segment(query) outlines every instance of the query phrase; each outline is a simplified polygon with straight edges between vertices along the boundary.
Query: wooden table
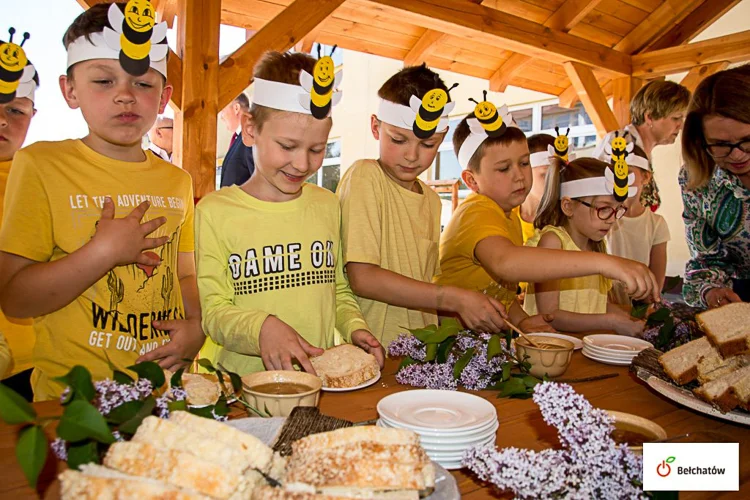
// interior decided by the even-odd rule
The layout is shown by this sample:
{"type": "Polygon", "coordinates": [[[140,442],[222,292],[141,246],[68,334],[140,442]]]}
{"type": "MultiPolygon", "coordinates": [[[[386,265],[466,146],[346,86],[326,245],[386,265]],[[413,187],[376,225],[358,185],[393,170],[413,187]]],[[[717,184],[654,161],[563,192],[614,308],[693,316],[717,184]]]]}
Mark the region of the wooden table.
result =
{"type": "MultiPolygon", "coordinates": [[[[573,384],[577,391],[585,395],[594,406],[604,409],[632,413],[652,420],[660,424],[671,437],[690,431],[706,430],[722,432],[740,442],[740,492],[711,493],[707,492],[682,492],[679,499],[750,498],[750,428],[711,417],[686,409],[659,395],[629,373],[626,367],[609,366],[590,361],[577,350],[569,369],[564,376],[573,378],[586,377],[608,373],[619,373],[617,377],[599,381],[573,384]]],[[[513,446],[538,450],[558,446],[555,430],[543,423],[538,407],[530,400],[498,399],[492,390],[478,393],[496,406],[500,423],[497,435],[497,446],[502,447],[513,446]]],[[[54,479],[55,473],[65,466],[55,460],[48,461],[37,492],[28,487],[15,458],[15,428],[0,424],[0,498],[19,499],[42,497],[55,498],[59,497],[58,484],[54,479]]],[[[359,422],[377,418],[376,403],[386,395],[410,389],[395,383],[396,360],[388,360],[381,381],[369,388],[351,393],[323,393],[319,407],[324,414],[359,422]]],[[[464,499],[492,498],[493,492],[464,471],[453,471],[464,499]]],[[[35,403],[39,415],[54,415],[60,413],[60,406],[55,402],[35,403]]]]}

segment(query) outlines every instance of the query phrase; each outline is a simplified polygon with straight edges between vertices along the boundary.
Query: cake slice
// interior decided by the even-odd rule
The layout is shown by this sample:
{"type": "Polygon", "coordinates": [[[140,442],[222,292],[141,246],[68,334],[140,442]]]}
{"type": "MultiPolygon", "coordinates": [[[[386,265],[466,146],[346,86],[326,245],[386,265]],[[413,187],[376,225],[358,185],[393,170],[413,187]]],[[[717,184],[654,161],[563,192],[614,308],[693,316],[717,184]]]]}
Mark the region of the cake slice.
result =
{"type": "Polygon", "coordinates": [[[717,353],[702,358],[698,366],[698,382],[702,385],[714,380],[745,366],[750,365],[750,354],[743,354],[724,359],[717,353]]]}
{"type": "Polygon", "coordinates": [[[360,348],[350,344],[343,344],[327,350],[321,355],[310,359],[314,369],[322,381],[324,387],[335,388],[347,388],[357,386],[377,376],[380,370],[376,358],[360,348]]]}
{"type": "Polygon", "coordinates": [[[668,351],[659,357],[659,361],[665,372],[673,381],[679,385],[684,385],[696,379],[699,374],[699,364],[705,359],[703,370],[707,372],[714,368],[718,367],[722,360],[722,358],[718,352],[705,336],[668,351]]]}
{"type": "Polygon", "coordinates": [[[725,358],[750,350],[750,303],[732,303],[725,306],[700,313],[696,316],[696,320],[711,342],[725,358]]]}
{"type": "Polygon", "coordinates": [[[729,412],[737,406],[741,404],[740,394],[747,395],[750,391],[748,387],[748,379],[750,379],[750,366],[745,366],[724,375],[694,390],[695,394],[702,399],[717,406],[723,412],[729,412]]]}

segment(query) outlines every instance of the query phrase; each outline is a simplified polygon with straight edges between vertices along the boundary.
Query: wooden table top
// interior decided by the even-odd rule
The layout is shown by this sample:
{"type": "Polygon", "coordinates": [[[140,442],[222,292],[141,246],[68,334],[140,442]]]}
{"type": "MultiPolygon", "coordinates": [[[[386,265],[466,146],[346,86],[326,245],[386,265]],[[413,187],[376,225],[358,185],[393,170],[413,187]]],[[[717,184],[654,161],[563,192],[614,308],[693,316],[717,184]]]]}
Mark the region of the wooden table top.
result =
{"type": "MultiPolygon", "coordinates": [[[[591,361],[576,350],[570,367],[564,376],[572,378],[586,377],[617,372],[617,377],[598,381],[573,384],[574,388],[586,397],[595,407],[635,414],[653,420],[664,428],[670,437],[692,431],[706,430],[722,432],[740,443],[740,492],[682,492],[679,499],[750,498],[750,428],[712,417],[684,408],[656,393],[628,372],[627,367],[609,366],[591,361]]],[[[498,399],[493,391],[478,392],[497,408],[500,425],[497,434],[497,446],[502,447],[512,446],[537,450],[558,446],[555,429],[544,424],[537,406],[532,400],[498,399]]],[[[15,458],[16,428],[0,423],[0,498],[24,499],[29,498],[59,498],[59,484],[54,479],[56,472],[66,466],[55,459],[49,460],[42,474],[37,492],[28,487],[15,458]]],[[[321,413],[357,422],[361,422],[377,418],[376,404],[386,395],[410,389],[395,382],[396,360],[387,360],[381,381],[368,388],[350,393],[323,393],[320,402],[321,413]]],[[[466,470],[453,472],[464,499],[473,499],[497,497],[488,486],[476,480],[466,470]]],[[[61,408],[57,402],[44,402],[33,405],[41,416],[58,415],[61,408]]]]}

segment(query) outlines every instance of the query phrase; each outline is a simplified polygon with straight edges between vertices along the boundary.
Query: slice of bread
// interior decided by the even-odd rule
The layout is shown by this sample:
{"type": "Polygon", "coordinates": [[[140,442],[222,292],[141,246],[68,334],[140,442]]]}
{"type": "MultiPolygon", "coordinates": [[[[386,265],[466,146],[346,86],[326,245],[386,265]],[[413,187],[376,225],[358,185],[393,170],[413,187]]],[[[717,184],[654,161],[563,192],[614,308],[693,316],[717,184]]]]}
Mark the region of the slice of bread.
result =
{"type": "Polygon", "coordinates": [[[669,351],[663,354],[659,358],[659,362],[668,376],[676,383],[680,385],[686,384],[696,379],[700,373],[698,367],[703,358],[707,360],[704,367],[704,371],[709,371],[719,365],[722,358],[711,343],[707,337],[701,337],[669,351]]]}
{"type": "Polygon", "coordinates": [[[695,316],[696,320],[711,342],[725,358],[750,350],[750,303],[742,303],[732,303],[722,307],[705,311],[695,316]]]}
{"type": "Polygon", "coordinates": [[[726,412],[730,411],[742,403],[738,396],[738,392],[743,394],[747,392],[748,379],[750,379],[750,365],[728,373],[723,376],[709,382],[694,390],[695,394],[702,399],[717,406],[722,412],[726,412]]]}
{"type": "Polygon", "coordinates": [[[343,344],[327,350],[321,355],[310,359],[314,369],[322,381],[324,387],[337,388],[347,388],[357,386],[377,376],[380,371],[376,358],[358,347],[350,344],[343,344]]]}
{"type": "Polygon", "coordinates": [[[745,366],[750,365],[750,354],[742,354],[725,359],[720,357],[717,351],[715,356],[706,356],[699,362],[698,369],[698,382],[702,385],[714,380],[745,366]]]}
{"type": "Polygon", "coordinates": [[[202,406],[211,405],[217,403],[221,394],[221,388],[218,381],[218,377],[213,374],[203,374],[183,373],[182,380],[183,387],[187,393],[187,401],[189,405],[202,406]]]}

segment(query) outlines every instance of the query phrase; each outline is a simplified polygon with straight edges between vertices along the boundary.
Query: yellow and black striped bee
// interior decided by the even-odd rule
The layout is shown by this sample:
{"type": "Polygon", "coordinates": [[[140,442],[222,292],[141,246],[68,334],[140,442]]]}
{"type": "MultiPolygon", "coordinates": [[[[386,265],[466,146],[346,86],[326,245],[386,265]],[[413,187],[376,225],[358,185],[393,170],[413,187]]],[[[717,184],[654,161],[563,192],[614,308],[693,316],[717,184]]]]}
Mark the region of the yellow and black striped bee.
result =
{"type": "Polygon", "coordinates": [[[487,100],[487,91],[483,91],[483,101],[479,102],[471,98],[469,100],[477,104],[474,109],[474,118],[467,120],[472,133],[484,133],[491,138],[502,136],[512,123],[512,118],[505,105],[499,109],[492,103],[487,100]]]}
{"type": "Polygon", "coordinates": [[[619,202],[623,202],[630,196],[637,192],[637,187],[631,186],[635,179],[635,175],[629,172],[629,168],[625,157],[634,150],[634,142],[627,143],[626,139],[627,131],[621,138],[617,131],[611,142],[605,145],[605,150],[611,157],[612,169],[607,169],[605,173],[605,177],[612,185],[614,198],[619,202]]]}
{"type": "Polygon", "coordinates": [[[605,145],[606,152],[612,156],[613,160],[618,157],[626,157],[633,150],[634,144],[632,141],[629,145],[627,141],[626,142],[627,130],[621,138],[619,135],[619,131],[615,131],[615,137],[611,141],[608,148],[605,145]]]}
{"type": "Polygon", "coordinates": [[[443,118],[449,115],[455,106],[455,102],[450,101],[449,92],[459,84],[454,84],[448,91],[438,88],[427,91],[421,100],[413,94],[410,100],[410,107],[416,114],[412,129],[415,135],[421,139],[426,139],[432,136],[436,131],[438,126],[443,118]]]}
{"type": "Polygon", "coordinates": [[[6,103],[12,101],[23,87],[27,85],[35,85],[34,80],[36,73],[35,69],[28,59],[22,47],[26,40],[30,38],[29,33],[23,33],[23,39],[20,45],[13,42],[13,37],[16,31],[13,27],[8,29],[10,35],[8,43],[0,41],[0,103],[6,103]]]}
{"type": "Polygon", "coordinates": [[[569,143],[569,139],[568,135],[570,131],[569,127],[564,134],[560,134],[559,127],[556,126],[555,129],[557,135],[554,141],[554,155],[557,156],[565,162],[568,163],[569,143]]]}
{"type": "Polygon", "coordinates": [[[115,49],[119,49],[119,61],[124,70],[134,76],[141,76],[149,70],[151,60],[158,61],[166,57],[168,50],[166,39],[167,26],[164,22],[156,24],[155,19],[156,12],[149,0],[129,0],[126,5],[124,14],[114,2],[108,10],[108,19],[112,29],[105,28],[104,35],[108,46],[115,49]]]}
{"type": "Polygon", "coordinates": [[[334,46],[330,55],[321,57],[321,48],[318,44],[318,60],[315,65],[313,71],[313,76],[305,71],[300,71],[300,84],[305,91],[309,93],[309,97],[303,96],[301,105],[310,111],[313,116],[318,119],[323,119],[329,116],[331,111],[332,106],[336,105],[342,97],[342,92],[334,92],[340,85],[342,77],[342,72],[335,73],[335,64],[332,58],[333,53],[337,46],[334,46]]]}

